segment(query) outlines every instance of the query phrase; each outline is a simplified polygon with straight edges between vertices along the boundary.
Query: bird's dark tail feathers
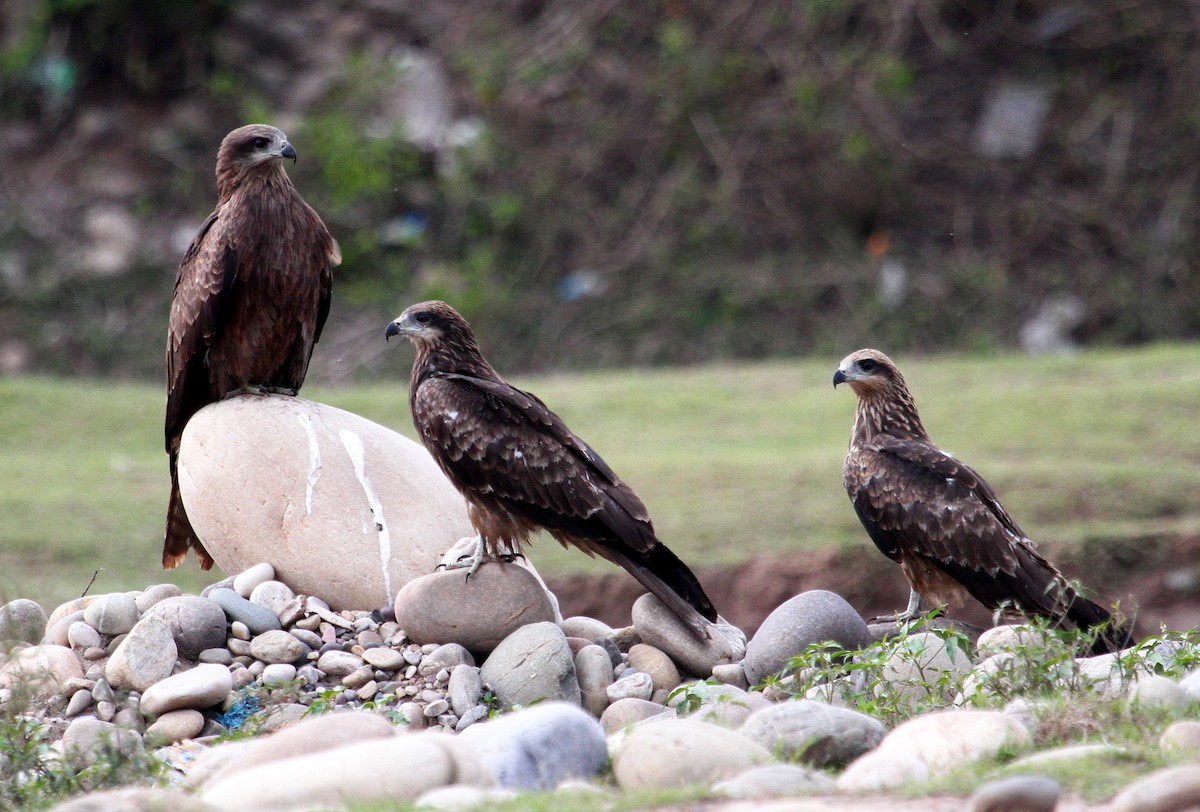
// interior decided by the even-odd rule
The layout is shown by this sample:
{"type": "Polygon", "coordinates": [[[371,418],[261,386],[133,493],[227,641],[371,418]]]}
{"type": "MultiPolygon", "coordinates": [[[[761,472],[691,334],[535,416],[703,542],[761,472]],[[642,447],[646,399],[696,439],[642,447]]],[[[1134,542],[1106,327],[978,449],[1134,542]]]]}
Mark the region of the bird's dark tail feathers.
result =
{"type": "Polygon", "coordinates": [[[212,568],[214,560],[201,543],[192,526],[183,504],[178,487],[175,455],[171,457],[171,486],[164,538],[162,565],[164,569],[173,569],[184,561],[189,549],[194,549],[200,561],[201,569],[206,571],[212,568]]]}
{"type": "Polygon", "coordinates": [[[1067,588],[1064,594],[1064,600],[1069,602],[1065,614],[1066,618],[1078,628],[1088,630],[1097,629],[1097,637],[1092,647],[1092,654],[1102,654],[1123,650],[1133,644],[1133,637],[1127,629],[1117,624],[1110,612],[1097,604],[1076,594],[1073,589],[1067,588]]]}
{"type": "Polygon", "coordinates": [[[660,542],[654,545],[648,552],[627,554],[610,548],[597,551],[625,569],[675,614],[702,640],[710,636],[708,630],[709,624],[717,621],[717,612],[695,575],[676,555],[660,542]]]}

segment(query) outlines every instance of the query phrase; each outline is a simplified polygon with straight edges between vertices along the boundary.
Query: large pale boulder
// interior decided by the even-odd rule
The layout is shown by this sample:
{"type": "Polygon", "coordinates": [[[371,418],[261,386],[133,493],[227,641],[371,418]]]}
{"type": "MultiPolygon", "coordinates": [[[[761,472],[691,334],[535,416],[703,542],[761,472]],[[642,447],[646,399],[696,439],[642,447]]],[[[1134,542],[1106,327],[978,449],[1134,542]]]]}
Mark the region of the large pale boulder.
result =
{"type": "MultiPolygon", "coordinates": [[[[422,447],[397,433],[351,413],[323,404],[287,396],[240,395],[203,408],[189,421],[182,437],[178,466],[181,495],[196,532],[223,570],[235,574],[263,561],[273,564],[275,577],[299,593],[320,595],[335,609],[365,609],[390,605],[398,590],[410,580],[433,571],[443,553],[461,537],[473,535],[463,500],[422,447]]],[[[403,398],[398,395],[397,408],[402,412],[403,398]]]]}

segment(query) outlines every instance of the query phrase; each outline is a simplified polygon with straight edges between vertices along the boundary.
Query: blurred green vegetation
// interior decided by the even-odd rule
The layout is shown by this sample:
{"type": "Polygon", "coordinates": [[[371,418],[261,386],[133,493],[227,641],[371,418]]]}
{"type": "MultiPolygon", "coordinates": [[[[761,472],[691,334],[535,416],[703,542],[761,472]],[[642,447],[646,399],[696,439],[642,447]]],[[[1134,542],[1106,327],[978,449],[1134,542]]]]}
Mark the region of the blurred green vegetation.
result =
{"type": "MultiPolygon", "coordinates": [[[[304,70],[303,47],[269,49],[273,67],[296,80],[271,87],[237,49],[211,47],[222,35],[251,24],[287,44],[286,28],[271,29],[268,0],[118,0],[24,0],[0,59],[0,109],[36,122],[52,139],[81,109],[128,100],[196,105],[211,117],[210,137],[187,131],[162,183],[151,183],[136,212],[149,219],[174,209],[206,214],[213,152],[219,133],[247,120],[276,120],[283,109],[303,160],[289,171],[342,243],[332,334],[347,315],[393,316],[400,304],[431,297],[447,298],[478,324],[502,324],[491,353],[502,366],[529,369],[680,363],[832,353],[865,342],[897,350],[987,350],[1015,345],[1019,326],[1053,295],[1078,295],[1086,311],[1068,330],[1084,344],[1126,344],[1200,336],[1199,126],[1192,78],[1200,73],[1200,23],[1182,0],[1133,5],[1117,0],[1078,5],[1046,0],[991,4],[944,0],[903,5],[846,0],[800,3],[711,0],[641,4],[471,4],[432,0],[413,13],[377,14],[376,33],[446,65],[453,118],[476,129],[435,149],[415,146],[382,113],[404,82],[404,62],[365,45],[346,49],[335,81],[300,112],[288,105],[304,70]],[[1051,101],[1035,150],[1025,157],[984,158],[975,150],[975,126],[991,94],[1005,82],[1035,87],[1051,101]],[[890,299],[880,284],[883,264],[905,268],[905,291],[890,299]]],[[[0,283],[0,309],[33,346],[36,370],[158,374],[161,337],[147,314],[166,311],[174,256],[161,267],[142,265],[111,282],[40,268],[34,251],[34,282],[19,289],[0,283]],[[99,300],[111,313],[82,346],[60,338],[64,328],[99,300]]],[[[14,218],[0,224],[0,250],[38,237],[13,204],[14,218]]],[[[363,13],[356,6],[317,6],[333,19],[363,13]]]]}
{"type": "MultiPolygon", "coordinates": [[[[999,492],[1006,507],[1051,556],[1087,548],[1094,579],[1102,566],[1134,569],[1146,556],[1145,542],[1200,532],[1200,451],[1194,432],[1196,403],[1200,403],[1200,352],[1195,345],[1164,345],[1034,361],[1014,355],[912,357],[897,355],[930,432],[940,444],[977,468],[999,492]]],[[[816,360],[519,378],[517,383],[536,393],[599,452],[647,503],[661,538],[692,566],[731,564],[755,556],[837,545],[869,545],[841,489],[841,467],[855,407],[852,393],[829,387],[838,356],[816,360]]],[[[167,579],[193,591],[221,576],[201,573],[193,559],[168,574],[158,569],[168,484],[161,432],[162,392],[152,385],[0,377],[0,469],[7,473],[0,495],[0,601],[27,596],[51,604],[82,593],[95,570],[101,570],[92,592],[138,589],[167,579]]],[[[353,411],[411,436],[405,383],[305,390],[304,396],[353,411]]],[[[543,573],[612,572],[613,567],[540,536],[528,553],[543,573]]]]}

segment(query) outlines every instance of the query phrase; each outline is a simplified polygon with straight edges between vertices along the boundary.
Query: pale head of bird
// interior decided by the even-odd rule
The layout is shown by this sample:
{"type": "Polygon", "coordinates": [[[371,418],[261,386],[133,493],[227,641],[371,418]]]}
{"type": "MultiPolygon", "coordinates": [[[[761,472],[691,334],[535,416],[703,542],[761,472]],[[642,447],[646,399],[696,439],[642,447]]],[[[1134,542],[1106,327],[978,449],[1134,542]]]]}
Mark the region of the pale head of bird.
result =
{"type": "Polygon", "coordinates": [[[841,362],[833,377],[833,384],[835,388],[842,383],[847,383],[860,398],[883,392],[894,387],[898,383],[901,388],[905,388],[904,380],[893,362],[883,353],[877,350],[867,348],[856,351],[845,357],[841,362]]]}
{"type": "Polygon", "coordinates": [[[414,345],[430,345],[447,339],[460,341],[467,337],[473,345],[474,338],[471,328],[464,318],[445,302],[433,300],[411,305],[398,317],[388,325],[385,331],[385,338],[389,339],[393,336],[402,336],[412,341],[414,345]]]}
{"type": "Polygon", "coordinates": [[[250,124],[234,130],[225,137],[218,152],[218,175],[223,165],[244,170],[268,162],[280,163],[285,159],[290,159],[295,163],[297,159],[297,153],[282,130],[266,124],[250,124]]]}

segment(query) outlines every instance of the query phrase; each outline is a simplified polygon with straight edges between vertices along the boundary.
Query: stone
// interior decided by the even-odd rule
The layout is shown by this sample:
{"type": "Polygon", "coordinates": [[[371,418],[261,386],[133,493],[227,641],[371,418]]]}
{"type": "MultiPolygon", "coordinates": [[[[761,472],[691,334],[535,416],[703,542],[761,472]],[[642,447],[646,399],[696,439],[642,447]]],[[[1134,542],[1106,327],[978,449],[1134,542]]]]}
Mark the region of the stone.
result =
{"type": "Polygon", "coordinates": [[[513,713],[503,715],[485,724],[474,724],[460,734],[460,738],[473,747],[493,773],[501,787],[527,791],[552,789],[568,779],[590,779],[604,771],[609,761],[604,730],[596,719],[576,705],[559,702],[548,702],[513,713]]]}
{"type": "Polygon", "coordinates": [[[44,610],[37,602],[26,599],[17,599],[0,606],[0,653],[7,651],[12,644],[23,643],[37,644],[48,626],[48,619],[44,610]]]}
{"type": "Polygon", "coordinates": [[[352,710],[307,717],[269,737],[255,738],[250,748],[240,754],[236,761],[229,763],[213,774],[211,781],[221,780],[243,770],[271,762],[317,753],[370,740],[395,736],[396,728],[380,715],[366,711],[352,710]]]}
{"type": "Polygon", "coordinates": [[[275,579],[275,571],[273,566],[268,562],[263,561],[253,565],[243,570],[235,575],[231,587],[236,593],[242,597],[249,599],[256,587],[263,583],[275,579]]]}
{"type": "Polygon", "coordinates": [[[875,750],[851,763],[838,780],[839,788],[851,791],[862,791],[894,788],[910,781],[937,777],[982,759],[991,758],[1001,752],[1029,746],[1032,738],[1025,727],[1012,717],[996,711],[957,710],[931,713],[910,719],[887,734],[875,750]],[[911,759],[915,759],[924,769],[912,767],[911,759]]]}
{"type": "Polygon", "coordinates": [[[71,648],[77,651],[82,652],[90,648],[101,647],[101,636],[93,627],[81,620],[70,624],[67,630],[67,639],[71,648]]]}
{"type": "Polygon", "coordinates": [[[229,666],[232,661],[232,653],[226,648],[214,648],[201,651],[196,660],[201,663],[212,663],[229,666]]]}
{"type": "Polygon", "coordinates": [[[801,760],[815,767],[842,767],[877,746],[885,736],[886,730],[880,721],[863,713],[808,700],[798,700],[774,704],[752,713],[740,729],[741,733],[783,759],[790,761],[801,760]]]}
{"type": "Polygon", "coordinates": [[[53,807],[49,812],[161,812],[166,809],[175,812],[215,812],[212,808],[182,790],[158,788],[126,787],[122,788],[90,792],[76,796],[53,807]]]}
{"type": "Polygon", "coordinates": [[[1047,631],[1028,625],[999,625],[986,630],[981,633],[975,645],[976,658],[981,660],[994,655],[1007,652],[1038,651],[1044,650],[1048,637],[1047,631]]]}
{"type": "Polygon", "coordinates": [[[852,763],[835,781],[840,791],[852,793],[887,792],[908,785],[924,785],[930,780],[929,766],[916,754],[897,750],[882,752],[876,750],[867,753],[852,763]]]}
{"type": "Polygon", "coordinates": [[[374,668],[390,671],[396,670],[404,666],[406,662],[400,651],[386,647],[378,647],[364,650],[362,658],[366,663],[374,668]]]}
{"type": "Polygon", "coordinates": [[[652,646],[643,643],[632,646],[628,652],[628,664],[639,671],[647,674],[652,678],[654,690],[674,690],[681,682],[680,674],[672,660],[662,651],[652,646]]]}
{"type": "Polygon", "coordinates": [[[480,786],[491,786],[495,779],[474,750],[456,737],[432,735],[403,735],[382,737],[298,756],[271,761],[242,769],[232,774],[214,776],[202,789],[201,800],[215,808],[232,812],[284,808],[336,808],[385,801],[392,804],[413,800],[428,790],[453,783],[480,786]]]}
{"type": "Polygon", "coordinates": [[[160,747],[198,736],[205,726],[205,716],[197,710],[184,709],[165,712],[147,728],[142,738],[148,747],[160,747]]]}
{"type": "Polygon", "coordinates": [[[1145,707],[1152,707],[1181,710],[1189,704],[1190,700],[1188,692],[1173,680],[1167,677],[1159,675],[1149,675],[1136,680],[1130,687],[1129,693],[1132,701],[1145,707]]]}
{"type": "Polygon", "coordinates": [[[79,659],[71,649],[65,646],[37,645],[16,651],[0,668],[0,688],[13,689],[19,686],[34,699],[44,700],[61,693],[63,686],[73,679],[83,679],[84,673],[79,659]]]}
{"type": "Polygon", "coordinates": [[[218,605],[208,599],[192,595],[182,595],[163,598],[144,611],[146,616],[157,616],[166,622],[172,633],[180,657],[190,660],[196,660],[202,650],[225,647],[227,623],[225,614],[218,605]]]}
{"type": "Polygon", "coordinates": [[[422,656],[419,665],[419,672],[423,677],[435,674],[441,670],[453,668],[459,665],[467,665],[472,666],[476,664],[475,659],[467,649],[458,643],[447,643],[436,647],[422,656]]]}
{"type": "Polygon", "coordinates": [[[85,716],[73,720],[64,733],[62,740],[62,751],[67,762],[79,771],[102,760],[113,760],[115,756],[124,759],[136,758],[145,755],[141,737],[132,731],[122,729],[111,723],[85,716]]]}
{"type": "Polygon", "coordinates": [[[1200,807],[1200,764],[1193,763],[1159,770],[1143,777],[1122,789],[1109,803],[1106,808],[1107,812],[1180,812],[1200,807]]]}
{"type": "Polygon", "coordinates": [[[753,686],[782,671],[790,658],[802,652],[809,644],[832,641],[849,650],[859,649],[868,644],[870,638],[866,623],[844,599],[834,593],[823,590],[811,590],[791,598],[775,609],[763,622],[747,646],[743,664],[748,682],[753,686]]]}
{"type": "Polygon", "coordinates": [[[747,691],[750,687],[742,662],[717,665],[713,668],[712,677],[722,683],[734,686],[747,691]]]}
{"type": "Polygon", "coordinates": [[[606,689],[607,702],[615,702],[622,699],[631,698],[650,700],[654,692],[653,682],[650,675],[637,671],[633,671],[611,683],[606,689]]]}
{"type": "Polygon", "coordinates": [[[395,599],[396,618],[411,640],[417,642],[458,643],[476,655],[485,655],[516,629],[529,624],[554,620],[554,609],[545,590],[532,573],[520,567],[490,562],[484,564],[468,579],[464,569],[438,571],[412,579],[401,588],[395,599]]]}
{"type": "Polygon", "coordinates": [[[1114,744],[1096,743],[1070,745],[1039,751],[1025,756],[1012,762],[1012,767],[1027,770],[1041,770],[1050,769],[1065,762],[1080,762],[1118,760],[1128,757],[1129,753],[1125,748],[1114,744]]]}
{"type": "Polygon", "coordinates": [[[112,593],[98,597],[100,598],[87,606],[83,620],[103,635],[113,636],[129,632],[137,621],[139,614],[134,596],[126,593],[112,593]]]}
{"type": "Polygon", "coordinates": [[[289,663],[275,663],[266,666],[261,675],[261,681],[264,686],[271,687],[277,687],[288,683],[296,679],[297,674],[297,670],[295,666],[289,663]]]}
{"type": "Polygon", "coordinates": [[[46,644],[69,647],[70,643],[68,634],[70,626],[77,622],[83,622],[83,610],[79,610],[62,617],[56,621],[49,621],[45,633],[41,639],[42,644],[46,644]]]}
{"type": "Polygon", "coordinates": [[[144,613],[153,606],[167,598],[182,596],[182,589],[173,583],[163,583],[148,587],[139,595],[135,599],[135,605],[139,613],[144,613]]]}
{"type": "Polygon", "coordinates": [[[339,679],[347,676],[362,666],[364,662],[361,657],[349,652],[338,650],[330,650],[321,655],[317,662],[317,668],[332,678],[339,679]]]}
{"type": "Polygon", "coordinates": [[[706,678],[715,666],[737,661],[744,655],[745,637],[741,631],[722,620],[707,627],[706,639],[702,640],[653,594],[645,594],[635,601],[631,611],[633,626],[642,642],[660,650],[687,673],[706,678]]]}
{"type": "Polygon", "coordinates": [[[833,779],[823,773],[796,765],[786,764],[776,764],[750,768],[733,777],[718,782],[711,788],[714,794],[732,799],[756,799],[783,798],[832,792],[835,786],[833,779]]]}
{"type": "Polygon", "coordinates": [[[450,675],[447,686],[447,697],[454,713],[461,718],[481,701],[483,690],[479,668],[463,664],[454,668],[450,675]]]}
{"type": "Polygon", "coordinates": [[[194,527],[219,565],[228,572],[239,572],[267,558],[274,565],[275,577],[299,594],[320,595],[335,609],[365,609],[388,605],[402,585],[435,569],[443,552],[461,537],[474,535],[463,500],[424,449],[408,438],[349,412],[295,397],[246,395],[211,404],[193,416],[183,434],[178,460],[180,492],[194,527]]]}
{"type": "Polygon", "coordinates": [[[144,692],[154,684],[170,676],[174,668],[178,655],[177,646],[170,627],[159,615],[147,613],[133,628],[113,653],[105,666],[105,677],[110,685],[144,692]]]}
{"type": "Polygon", "coordinates": [[[560,628],[552,622],[540,622],[523,626],[510,634],[495,648],[481,667],[481,676],[485,684],[489,686],[502,706],[528,705],[537,700],[563,700],[578,706],[581,702],[581,695],[571,651],[560,628]]]}
{"type": "Polygon", "coordinates": [[[923,699],[934,695],[942,699],[949,699],[958,678],[972,669],[972,664],[965,651],[958,649],[948,649],[945,640],[936,633],[927,632],[908,635],[896,641],[889,651],[881,673],[882,684],[875,686],[876,695],[897,694],[913,699],[923,699]]]}
{"type": "Polygon", "coordinates": [[[625,790],[676,788],[697,784],[711,784],[737,775],[752,767],[771,762],[771,755],[767,750],[738,733],[724,728],[688,719],[675,719],[633,728],[619,745],[613,760],[613,773],[619,786],[625,790]]]}
{"type": "Polygon", "coordinates": [[[290,587],[280,581],[270,580],[256,586],[249,598],[251,602],[272,611],[278,617],[282,616],[296,596],[290,587]]]}
{"type": "Polygon", "coordinates": [[[417,809],[446,810],[450,811],[493,808],[515,797],[517,792],[508,789],[458,785],[450,785],[432,789],[419,796],[414,804],[417,809]]]}
{"type": "Polygon", "coordinates": [[[613,628],[598,620],[584,616],[572,616],[563,620],[560,624],[565,636],[581,638],[594,643],[599,638],[609,638],[613,632],[613,628]]]}
{"type": "Polygon", "coordinates": [[[172,710],[181,709],[204,709],[221,702],[232,689],[232,677],[228,667],[212,664],[201,664],[189,670],[184,671],[157,682],[143,693],[140,706],[142,713],[150,719],[172,710]]]}
{"type": "Polygon", "coordinates": [[[607,689],[613,682],[613,670],[608,654],[601,646],[589,644],[578,651],[575,656],[576,673],[580,688],[583,708],[598,718],[610,704],[607,689]]]}
{"type": "Polygon", "coordinates": [[[288,663],[294,663],[307,653],[307,647],[294,636],[286,631],[278,630],[269,630],[256,635],[250,642],[250,655],[267,664],[288,663]]]}
{"type": "Polygon", "coordinates": [[[64,716],[68,718],[72,718],[79,715],[92,706],[94,698],[90,690],[79,690],[72,695],[64,712],[64,716]]]}
{"type": "Polygon", "coordinates": [[[1200,668],[1189,673],[1179,681],[1178,685],[1186,691],[1191,701],[1200,701],[1200,668]]]}
{"type": "Polygon", "coordinates": [[[1160,746],[1166,749],[1177,748],[1187,750],[1200,750],[1200,722],[1191,720],[1173,722],[1163,732],[1159,740],[1160,746]]]}
{"type": "Polygon", "coordinates": [[[1019,775],[1007,778],[988,782],[979,787],[972,795],[968,802],[967,812],[1054,812],[1061,794],[1061,787],[1058,782],[1048,777],[1031,775],[1019,775]]]}
{"type": "Polygon", "coordinates": [[[280,630],[281,626],[277,615],[271,610],[253,603],[239,595],[234,590],[227,588],[218,588],[209,592],[208,599],[214,602],[222,609],[229,620],[244,623],[252,635],[257,635],[270,630],[280,630]]]}

